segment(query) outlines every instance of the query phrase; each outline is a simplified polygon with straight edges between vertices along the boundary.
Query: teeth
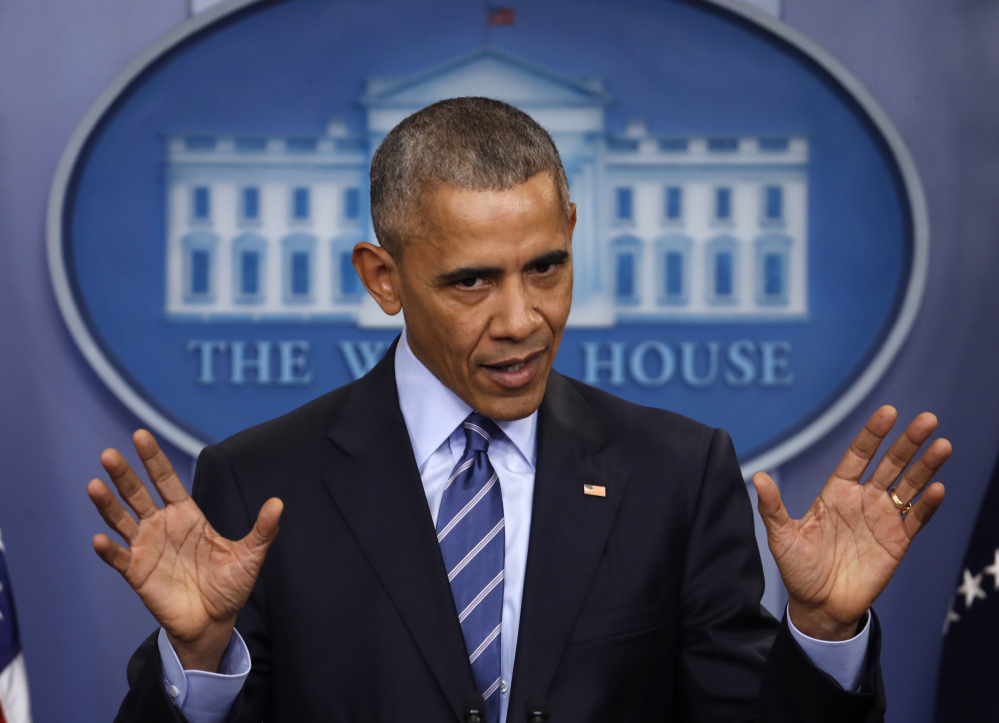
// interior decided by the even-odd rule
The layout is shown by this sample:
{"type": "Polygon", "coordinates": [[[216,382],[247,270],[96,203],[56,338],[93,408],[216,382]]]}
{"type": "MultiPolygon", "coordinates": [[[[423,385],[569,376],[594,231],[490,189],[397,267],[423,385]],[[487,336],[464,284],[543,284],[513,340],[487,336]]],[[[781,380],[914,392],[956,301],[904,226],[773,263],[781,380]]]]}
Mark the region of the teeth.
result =
{"type": "Polygon", "coordinates": [[[521,369],[525,364],[525,362],[517,363],[505,366],[500,367],[502,371],[507,372],[515,372],[521,369]]]}

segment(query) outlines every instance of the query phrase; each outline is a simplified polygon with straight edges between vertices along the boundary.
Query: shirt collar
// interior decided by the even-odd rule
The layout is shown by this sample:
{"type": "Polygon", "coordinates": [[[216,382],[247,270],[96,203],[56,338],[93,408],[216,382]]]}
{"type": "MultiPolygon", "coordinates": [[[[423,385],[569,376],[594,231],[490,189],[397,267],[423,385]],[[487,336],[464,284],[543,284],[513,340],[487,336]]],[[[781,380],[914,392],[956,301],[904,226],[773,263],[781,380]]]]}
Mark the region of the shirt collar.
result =
{"type": "MultiPolygon", "coordinates": [[[[395,352],[395,373],[401,411],[406,423],[417,464],[420,469],[433,453],[474,410],[442,383],[413,353],[408,343],[406,332],[404,328],[395,352]]],[[[526,418],[510,421],[500,421],[496,423],[533,469],[536,457],[537,410],[526,418]]]]}

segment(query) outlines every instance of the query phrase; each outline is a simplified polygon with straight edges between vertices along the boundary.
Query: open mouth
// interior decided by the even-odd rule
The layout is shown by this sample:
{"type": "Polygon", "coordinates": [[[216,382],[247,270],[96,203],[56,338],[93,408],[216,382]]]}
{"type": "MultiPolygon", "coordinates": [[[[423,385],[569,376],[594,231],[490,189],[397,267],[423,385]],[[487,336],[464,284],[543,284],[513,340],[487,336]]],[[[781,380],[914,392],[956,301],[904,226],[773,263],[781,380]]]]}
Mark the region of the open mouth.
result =
{"type": "Polygon", "coordinates": [[[504,372],[514,372],[518,371],[525,366],[526,362],[522,361],[506,365],[502,365],[495,367],[504,372]]]}
{"type": "Polygon", "coordinates": [[[519,388],[530,382],[540,368],[542,353],[539,351],[521,359],[507,360],[497,364],[483,364],[482,367],[493,380],[502,386],[511,389],[519,388]]]}

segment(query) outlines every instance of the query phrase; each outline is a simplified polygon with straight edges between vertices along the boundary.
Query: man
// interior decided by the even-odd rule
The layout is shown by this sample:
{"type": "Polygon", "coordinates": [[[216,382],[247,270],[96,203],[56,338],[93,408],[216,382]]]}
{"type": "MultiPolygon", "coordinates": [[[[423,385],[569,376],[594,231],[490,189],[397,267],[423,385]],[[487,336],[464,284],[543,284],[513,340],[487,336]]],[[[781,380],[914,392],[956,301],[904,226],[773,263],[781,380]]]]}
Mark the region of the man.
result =
{"type": "Polygon", "coordinates": [[[635,406],[551,370],[571,306],[574,209],[555,143],[530,117],[496,100],[465,98],[440,102],[409,117],[389,134],[371,162],[371,209],[380,246],[358,243],[352,260],[368,291],[388,315],[405,310],[406,330],[370,374],[281,418],[207,448],[199,458],[192,501],[148,432],[136,432],[135,447],[166,506],[158,508],[139,478],[113,449],[101,456],[112,481],[139,519],[135,521],[100,479],[87,489],[106,522],[129,544],[127,550],[102,534],[93,539],[97,553],[124,576],[162,627],[135,653],[119,721],[463,721],[463,702],[474,690],[483,695],[488,723],[520,719],[528,696],[545,696],[552,722],[616,721],[881,720],[885,706],[878,664],[879,632],[871,608],[917,533],[943,501],[943,485],[925,486],[950,453],[950,443],[939,439],[902,475],[936,425],[933,415],[921,414],[895,442],[866,483],[857,484],[896,417],[890,406],[875,412],[803,520],[790,520],[775,485],[764,473],[754,479],[771,546],[789,594],[788,613],[780,624],[758,605],[764,586],[749,503],[729,436],[668,412],[635,406]]]}

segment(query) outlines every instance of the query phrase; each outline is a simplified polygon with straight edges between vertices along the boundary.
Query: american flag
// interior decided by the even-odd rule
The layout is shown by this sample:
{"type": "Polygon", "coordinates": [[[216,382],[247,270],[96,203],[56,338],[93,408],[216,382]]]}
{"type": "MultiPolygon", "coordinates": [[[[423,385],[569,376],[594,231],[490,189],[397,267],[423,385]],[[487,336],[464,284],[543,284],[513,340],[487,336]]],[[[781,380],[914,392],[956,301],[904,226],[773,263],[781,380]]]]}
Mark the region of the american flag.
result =
{"type": "Polygon", "coordinates": [[[994,520],[996,506],[999,502],[999,461],[997,463],[979,511],[955,590],[943,620],[942,632],[944,636],[939,676],[936,720],[940,723],[973,723],[999,720],[999,698],[995,683],[999,676],[999,531],[994,520]]]}
{"type": "Polygon", "coordinates": [[[488,23],[495,26],[506,25],[514,25],[515,21],[516,12],[514,8],[507,6],[489,6],[488,11],[488,23]]]}
{"type": "Polygon", "coordinates": [[[5,548],[0,538],[0,723],[31,723],[30,703],[27,679],[13,599],[5,555],[5,548]]]}

